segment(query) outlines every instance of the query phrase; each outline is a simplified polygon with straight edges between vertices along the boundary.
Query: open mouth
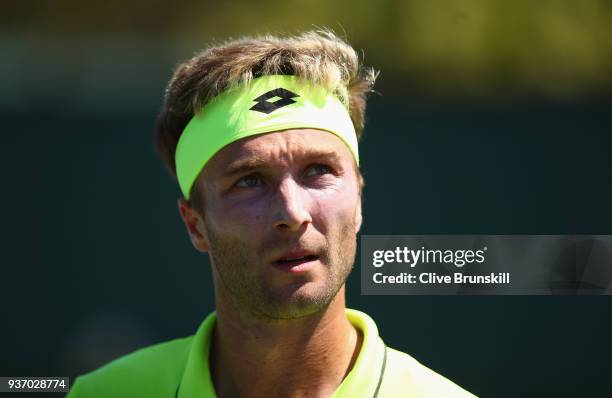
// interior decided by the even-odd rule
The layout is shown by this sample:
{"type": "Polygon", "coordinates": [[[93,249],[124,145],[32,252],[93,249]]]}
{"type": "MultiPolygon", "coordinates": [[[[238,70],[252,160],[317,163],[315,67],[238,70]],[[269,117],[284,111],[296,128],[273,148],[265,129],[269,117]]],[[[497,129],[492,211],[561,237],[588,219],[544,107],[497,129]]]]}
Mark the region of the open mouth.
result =
{"type": "Polygon", "coordinates": [[[274,262],[275,265],[288,266],[298,265],[304,263],[312,261],[318,259],[318,256],[314,255],[305,255],[307,256],[296,257],[298,258],[293,258],[281,259],[274,262]]]}

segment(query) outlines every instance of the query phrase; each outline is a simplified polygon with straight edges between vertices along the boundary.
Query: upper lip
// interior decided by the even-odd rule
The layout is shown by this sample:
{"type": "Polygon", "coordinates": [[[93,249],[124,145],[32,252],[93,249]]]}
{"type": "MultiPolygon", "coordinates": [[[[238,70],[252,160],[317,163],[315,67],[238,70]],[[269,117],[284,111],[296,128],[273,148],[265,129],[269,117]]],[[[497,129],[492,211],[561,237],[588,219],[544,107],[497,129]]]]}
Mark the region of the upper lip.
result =
{"type": "Polygon", "coordinates": [[[274,258],[272,262],[274,263],[301,258],[308,256],[313,256],[318,257],[315,252],[310,250],[304,249],[292,249],[282,253],[282,254],[274,258]]]}

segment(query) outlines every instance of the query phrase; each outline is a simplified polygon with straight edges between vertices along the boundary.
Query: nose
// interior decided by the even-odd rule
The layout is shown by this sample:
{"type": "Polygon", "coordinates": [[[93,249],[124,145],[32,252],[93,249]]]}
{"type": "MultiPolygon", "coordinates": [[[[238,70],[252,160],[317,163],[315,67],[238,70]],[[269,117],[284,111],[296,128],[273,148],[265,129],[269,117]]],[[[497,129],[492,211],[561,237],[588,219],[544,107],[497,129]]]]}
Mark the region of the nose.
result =
{"type": "Polygon", "coordinates": [[[272,206],[274,206],[273,210],[273,226],[275,230],[296,232],[303,226],[307,226],[312,220],[308,205],[307,191],[302,187],[292,178],[289,177],[282,180],[278,187],[272,206]]]}

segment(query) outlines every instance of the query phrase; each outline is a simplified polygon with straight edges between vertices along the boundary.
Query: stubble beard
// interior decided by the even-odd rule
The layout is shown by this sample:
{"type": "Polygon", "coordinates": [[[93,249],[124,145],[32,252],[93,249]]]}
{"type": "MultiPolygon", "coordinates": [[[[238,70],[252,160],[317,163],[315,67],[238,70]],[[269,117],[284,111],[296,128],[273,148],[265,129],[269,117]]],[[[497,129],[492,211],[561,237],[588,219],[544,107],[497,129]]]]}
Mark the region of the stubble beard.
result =
{"type": "Polygon", "coordinates": [[[300,285],[291,285],[280,288],[271,286],[264,278],[264,273],[258,267],[265,266],[255,253],[249,251],[242,241],[226,237],[220,237],[209,225],[205,225],[210,242],[210,254],[213,265],[223,286],[215,286],[215,289],[226,289],[238,310],[251,318],[270,320],[286,320],[300,318],[322,311],[328,307],[344,284],[353,267],[356,249],[356,237],[354,223],[348,222],[334,232],[327,242],[323,251],[325,255],[319,258],[324,267],[328,267],[324,280],[316,282],[316,287],[303,292],[300,285]]]}

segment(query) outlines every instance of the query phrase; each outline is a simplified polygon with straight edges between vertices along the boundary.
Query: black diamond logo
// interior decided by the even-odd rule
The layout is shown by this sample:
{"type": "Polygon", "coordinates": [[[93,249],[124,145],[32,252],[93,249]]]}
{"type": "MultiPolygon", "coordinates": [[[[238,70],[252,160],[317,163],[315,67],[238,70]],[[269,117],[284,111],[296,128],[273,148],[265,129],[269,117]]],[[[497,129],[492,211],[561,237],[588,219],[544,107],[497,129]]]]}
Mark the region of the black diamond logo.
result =
{"type": "Polygon", "coordinates": [[[255,105],[250,108],[250,110],[256,111],[268,114],[278,109],[296,102],[296,101],[292,99],[300,96],[292,92],[283,88],[276,88],[261,95],[253,100],[257,102],[255,105]],[[274,101],[269,101],[270,99],[274,99],[278,98],[278,99],[274,101]]]}

